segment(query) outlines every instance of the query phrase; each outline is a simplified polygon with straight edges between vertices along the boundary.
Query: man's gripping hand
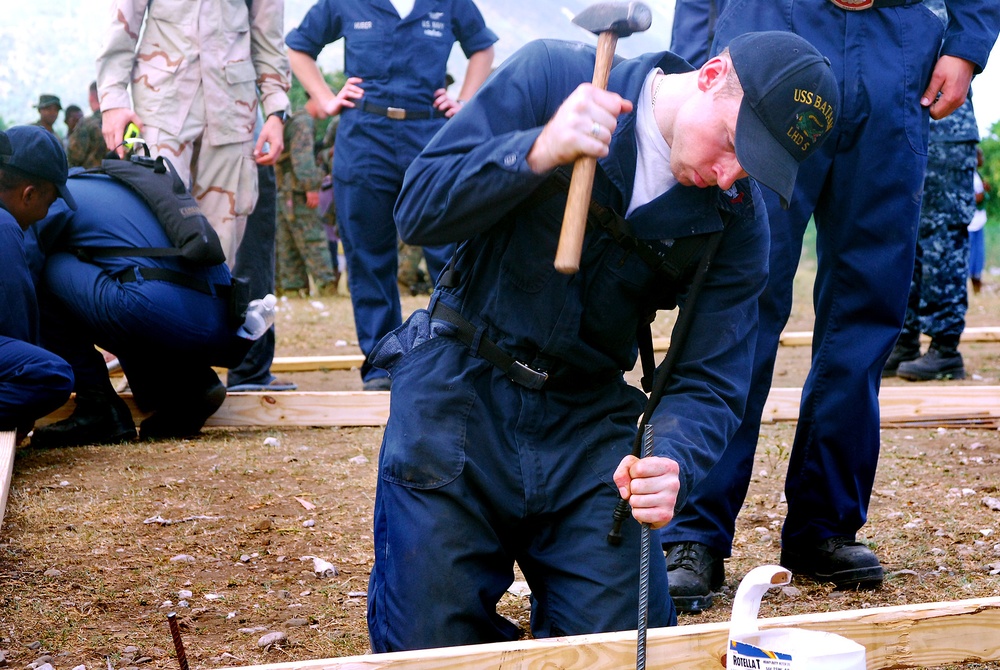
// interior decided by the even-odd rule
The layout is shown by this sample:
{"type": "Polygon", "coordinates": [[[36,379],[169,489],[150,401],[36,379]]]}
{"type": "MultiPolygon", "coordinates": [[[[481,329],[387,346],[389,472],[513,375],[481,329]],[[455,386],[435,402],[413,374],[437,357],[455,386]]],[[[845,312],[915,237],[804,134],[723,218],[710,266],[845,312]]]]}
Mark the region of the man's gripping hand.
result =
{"type": "Polygon", "coordinates": [[[130,122],[135,124],[141,132],[143,124],[131,108],[121,107],[106,110],[102,112],[102,132],[108,151],[115,151],[120,158],[124,158],[126,148],[123,142],[126,127],[130,122]]]}
{"type": "Polygon", "coordinates": [[[654,529],[664,527],[673,517],[680,487],[678,463],[671,459],[663,457],[651,457],[640,459],[628,454],[620,463],[614,474],[614,482],[618,486],[620,497],[631,505],[633,517],[641,523],[648,523],[654,529]]]}
{"type": "Polygon", "coordinates": [[[529,166],[537,174],[543,174],[559,166],[569,164],[584,156],[603,158],[608,154],[610,141],[617,125],[617,117],[632,110],[634,104],[615,93],[598,88],[589,83],[583,83],[565,100],[545,126],[533,145],[526,159],[529,166]]]}

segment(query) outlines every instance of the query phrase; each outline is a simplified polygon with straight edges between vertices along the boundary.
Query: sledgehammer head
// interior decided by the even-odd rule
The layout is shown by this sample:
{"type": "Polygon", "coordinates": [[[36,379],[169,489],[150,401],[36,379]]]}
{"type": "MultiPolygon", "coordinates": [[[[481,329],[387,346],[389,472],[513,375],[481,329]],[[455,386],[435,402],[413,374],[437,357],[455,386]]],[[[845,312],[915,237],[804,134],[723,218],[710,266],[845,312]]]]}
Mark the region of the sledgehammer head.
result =
{"type": "Polygon", "coordinates": [[[599,34],[610,31],[619,37],[626,37],[636,32],[642,32],[650,28],[652,18],[651,11],[648,6],[641,2],[607,2],[591,5],[573,18],[573,23],[595,34],[599,34]]]}

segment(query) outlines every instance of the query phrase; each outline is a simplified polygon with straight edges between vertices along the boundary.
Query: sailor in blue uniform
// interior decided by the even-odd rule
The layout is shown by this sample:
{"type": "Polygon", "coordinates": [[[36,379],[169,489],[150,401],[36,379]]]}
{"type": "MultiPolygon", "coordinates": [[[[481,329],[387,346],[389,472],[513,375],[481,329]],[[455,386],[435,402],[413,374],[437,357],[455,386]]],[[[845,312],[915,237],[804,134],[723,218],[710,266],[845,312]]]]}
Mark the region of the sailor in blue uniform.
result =
{"type": "MultiPolygon", "coordinates": [[[[397,231],[391,214],[408,165],[438,130],[478,88],[490,72],[496,35],[487,28],[473,0],[319,0],[286,38],[292,69],[323,115],[342,114],[333,161],[334,190],[339,230],[345,251],[349,285],[360,348],[366,357],[380,338],[402,322],[397,276],[397,231]],[[325,45],[344,38],[346,86],[335,96],[318,70],[315,60],[325,45]],[[445,88],[447,58],[457,40],[470,62],[458,100],[450,98],[445,88]]],[[[360,371],[366,390],[388,390],[389,379],[366,360],[360,371]]],[[[425,250],[431,277],[435,279],[453,251],[453,244],[425,250]]]]}
{"type": "Polygon", "coordinates": [[[49,131],[37,126],[20,126],[0,133],[0,265],[3,269],[0,281],[0,364],[0,431],[16,430],[20,439],[32,428],[35,420],[57,409],[68,400],[73,386],[72,369],[66,361],[38,346],[38,309],[34,285],[25,254],[23,231],[46,214],[50,206],[64,193],[70,207],[76,206],[65,188],[67,160],[61,144],[49,131]]]}
{"type": "MultiPolygon", "coordinates": [[[[790,195],[799,160],[808,155],[788,135],[810,106],[795,100],[795,89],[836,99],[835,80],[825,59],[796,35],[770,33],[747,36],[697,72],[674,54],[659,53],[621,62],[611,72],[608,92],[591,87],[595,50],[575,42],[532,42],[506,61],[410,166],[395,212],[403,240],[420,245],[462,241],[454,265],[445,272],[427,310],[418,310],[372,352],[373,363],[390,370],[393,381],[390,414],[380,454],[374,525],[375,561],[369,586],[369,632],[375,652],[517,639],[518,629],[494,610],[511,581],[516,560],[532,591],[531,633],[539,637],[628,629],[636,625],[640,525],[626,519],[618,548],[607,541],[617,500],[627,498],[636,520],[662,526],[718,457],[742,416],[756,330],[756,301],[766,279],[767,230],[751,175],[790,195]],[[657,309],[679,304],[690,317],[690,331],[651,423],[655,434],[653,457],[639,459],[629,453],[646,396],[622,377],[637,362],[637,336],[657,309]],[[600,159],[591,208],[595,225],[586,233],[579,273],[562,275],[552,267],[566,200],[561,174],[582,154],[600,159]],[[708,238],[720,245],[702,282],[692,279],[707,253],[708,238]],[[702,286],[697,299],[688,300],[695,284],[702,286]]],[[[650,572],[650,627],[676,621],[667,597],[665,564],[658,560],[650,572]]],[[[817,129],[817,143],[828,135],[837,115],[832,112],[817,129]]]]}
{"type": "Polygon", "coordinates": [[[943,118],[965,101],[972,75],[983,69],[1000,27],[1000,4],[992,0],[948,0],[948,28],[918,0],[729,0],[716,25],[715,51],[746,31],[779,30],[796,32],[831,59],[839,83],[843,112],[834,137],[804,163],[788,210],[779,206],[777,195],[764,189],[771,234],[769,283],[760,300],[760,328],[745,419],[722,458],[662,535],[669,568],[671,595],[679,608],[695,612],[711,605],[713,591],[724,582],[723,560],[730,555],[736,519],[748,489],[764,404],[770,388],[779,337],[791,312],[793,282],[807,222],[815,216],[818,265],[813,294],[815,314],[811,369],[805,382],[785,486],[788,507],[782,533],[781,565],[843,588],[875,587],[883,580],[883,568],[874,553],[855,536],[865,523],[877,465],[880,441],[878,394],[882,370],[902,326],[912,272],[928,143],[928,117],[943,118]]]}
{"type": "Polygon", "coordinates": [[[104,174],[71,176],[67,185],[78,205],[75,211],[58,206],[29,232],[27,247],[32,268],[38,268],[43,344],[72,364],[76,379],[76,409],[68,419],[37,429],[31,440],[37,445],[50,447],[129,441],[138,435],[130,411],[112,387],[103,357],[94,345],[117,355],[139,409],[153,413],[139,425],[142,439],[187,437],[198,433],[205,421],[224,402],[226,390],[211,366],[229,367],[241,361],[251,342],[238,336],[229,314],[230,271],[224,262],[206,266],[193,265],[175,256],[159,257],[129,256],[127,250],[162,249],[173,247],[156,216],[144,200],[127,185],[104,174]],[[101,255],[100,248],[126,248],[120,253],[101,255]]]}

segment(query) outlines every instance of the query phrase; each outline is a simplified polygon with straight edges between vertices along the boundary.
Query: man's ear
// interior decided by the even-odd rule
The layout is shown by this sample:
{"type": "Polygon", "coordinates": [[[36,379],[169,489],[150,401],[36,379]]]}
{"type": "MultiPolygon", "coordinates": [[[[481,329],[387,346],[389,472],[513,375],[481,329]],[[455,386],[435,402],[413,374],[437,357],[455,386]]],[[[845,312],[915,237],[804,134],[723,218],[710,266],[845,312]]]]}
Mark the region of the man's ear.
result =
{"type": "Polygon", "coordinates": [[[716,56],[709,60],[700,68],[698,78],[699,89],[703,91],[708,91],[725,85],[729,70],[732,66],[730,62],[727,58],[720,56],[716,56]]]}

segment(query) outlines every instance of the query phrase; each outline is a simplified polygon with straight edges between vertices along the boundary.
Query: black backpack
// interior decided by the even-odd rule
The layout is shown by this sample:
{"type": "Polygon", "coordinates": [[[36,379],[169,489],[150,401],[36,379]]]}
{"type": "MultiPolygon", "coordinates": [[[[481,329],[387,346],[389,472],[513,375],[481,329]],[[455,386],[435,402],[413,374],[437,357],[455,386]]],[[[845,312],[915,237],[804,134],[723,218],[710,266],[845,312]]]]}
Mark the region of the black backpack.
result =
{"type": "Polygon", "coordinates": [[[127,159],[105,158],[99,168],[72,173],[70,178],[79,178],[95,174],[105,174],[127,185],[146,202],[157,218],[173,246],[164,248],[112,247],[88,248],[79,250],[91,257],[123,256],[128,257],[178,257],[195,266],[214,266],[226,261],[218,236],[168,159],[160,155],[154,159],[147,156],[135,155],[127,159]]]}

